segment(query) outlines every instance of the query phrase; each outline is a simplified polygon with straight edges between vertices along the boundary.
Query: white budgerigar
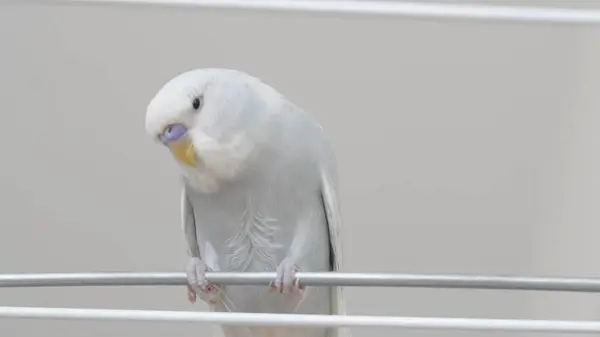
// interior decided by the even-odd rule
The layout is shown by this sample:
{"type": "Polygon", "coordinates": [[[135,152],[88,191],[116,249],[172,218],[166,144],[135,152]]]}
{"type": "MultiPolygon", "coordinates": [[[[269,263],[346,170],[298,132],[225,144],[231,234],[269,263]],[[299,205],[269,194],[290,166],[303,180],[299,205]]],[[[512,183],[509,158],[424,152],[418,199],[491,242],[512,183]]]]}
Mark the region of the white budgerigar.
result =
{"type": "MultiPolygon", "coordinates": [[[[148,105],[145,122],[147,132],[171,151],[182,172],[181,216],[190,260],[187,270],[188,294],[193,302],[198,297],[208,303],[210,310],[221,311],[263,313],[329,314],[346,314],[341,287],[299,287],[295,277],[297,271],[314,272],[339,271],[342,263],[341,219],[338,206],[336,165],[333,153],[321,127],[314,118],[259,79],[242,72],[223,69],[197,69],[180,74],[165,84],[148,105]],[[271,286],[220,286],[209,284],[204,277],[206,271],[239,272],[274,271],[278,275],[271,286]]],[[[309,327],[242,327],[230,326],[221,328],[227,337],[290,337],[294,336],[317,337],[342,336],[341,330],[309,327]]]]}

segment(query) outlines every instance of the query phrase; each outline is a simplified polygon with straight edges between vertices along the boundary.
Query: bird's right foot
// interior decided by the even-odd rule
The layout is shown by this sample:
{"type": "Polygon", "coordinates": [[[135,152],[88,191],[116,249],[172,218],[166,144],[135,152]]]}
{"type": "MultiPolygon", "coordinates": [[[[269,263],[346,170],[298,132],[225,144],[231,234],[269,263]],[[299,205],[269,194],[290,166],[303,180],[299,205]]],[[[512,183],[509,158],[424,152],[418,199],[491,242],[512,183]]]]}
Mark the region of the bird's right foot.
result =
{"type": "Polygon", "coordinates": [[[188,300],[192,303],[196,303],[196,297],[198,297],[202,300],[208,303],[215,303],[219,296],[219,288],[215,285],[208,283],[205,277],[206,271],[211,271],[206,265],[204,261],[195,257],[189,260],[186,272],[188,285],[187,284],[188,296],[188,300]]]}

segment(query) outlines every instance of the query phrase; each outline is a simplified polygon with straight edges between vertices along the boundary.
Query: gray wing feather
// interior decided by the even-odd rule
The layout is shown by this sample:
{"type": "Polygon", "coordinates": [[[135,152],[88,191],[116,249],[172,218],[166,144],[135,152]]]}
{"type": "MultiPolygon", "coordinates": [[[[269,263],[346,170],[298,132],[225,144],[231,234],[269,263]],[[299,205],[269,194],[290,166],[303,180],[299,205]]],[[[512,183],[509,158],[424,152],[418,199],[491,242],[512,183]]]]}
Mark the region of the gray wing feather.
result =
{"type": "Polygon", "coordinates": [[[196,231],[195,218],[191,203],[190,202],[187,195],[187,188],[184,186],[181,191],[181,215],[182,227],[185,237],[187,244],[187,254],[193,257],[201,258],[198,244],[196,231]]]}
{"type": "MultiPolygon", "coordinates": [[[[338,203],[336,182],[332,178],[324,169],[321,173],[321,196],[326,216],[329,234],[330,244],[330,258],[332,271],[337,272],[342,270],[343,255],[342,248],[342,244],[341,227],[342,223],[338,203]]],[[[342,287],[332,287],[333,291],[331,297],[332,314],[341,315],[346,315],[345,305],[345,301],[342,287]]],[[[348,329],[342,328],[334,332],[334,336],[350,336],[348,329]]]]}

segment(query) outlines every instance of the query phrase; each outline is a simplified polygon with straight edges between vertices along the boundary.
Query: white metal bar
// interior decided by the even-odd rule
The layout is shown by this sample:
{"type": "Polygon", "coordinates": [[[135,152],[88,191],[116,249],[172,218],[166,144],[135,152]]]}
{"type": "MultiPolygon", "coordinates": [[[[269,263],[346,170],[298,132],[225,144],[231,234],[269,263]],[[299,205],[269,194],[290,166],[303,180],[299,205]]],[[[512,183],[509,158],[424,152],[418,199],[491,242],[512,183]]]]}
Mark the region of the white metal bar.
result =
{"type": "MultiPolygon", "coordinates": [[[[300,284],[310,286],[380,287],[454,288],[475,289],[556,291],[575,292],[600,292],[600,279],[584,278],[517,277],[505,276],[461,275],[430,275],[379,273],[344,273],[332,272],[308,273],[298,272],[297,276],[300,284]]],[[[184,273],[129,273],[82,273],[0,274],[0,287],[59,287],[82,286],[137,286],[182,285],[186,284],[186,278],[184,273]]],[[[231,285],[267,285],[275,279],[275,273],[270,272],[254,273],[246,273],[208,272],[206,276],[209,282],[216,284],[231,285]]]]}
{"type": "Polygon", "coordinates": [[[331,327],[390,327],[410,329],[481,331],[543,332],[550,333],[600,333],[600,322],[588,321],[528,320],[451,318],[419,317],[364,316],[275,314],[171,311],[123,310],[95,309],[63,308],[9,307],[0,307],[0,318],[39,319],[97,320],[172,322],[179,322],[209,323],[221,325],[267,326],[308,326],[331,327]]]}
{"type": "Polygon", "coordinates": [[[210,9],[234,9],[321,13],[356,14],[361,14],[404,17],[411,18],[452,19],[497,21],[510,21],[534,23],[587,24],[600,24],[600,10],[584,9],[547,8],[460,4],[389,1],[329,1],[321,0],[313,1],[291,0],[2,0],[6,3],[73,4],[96,5],[130,5],[175,7],[180,6],[210,9]]]}

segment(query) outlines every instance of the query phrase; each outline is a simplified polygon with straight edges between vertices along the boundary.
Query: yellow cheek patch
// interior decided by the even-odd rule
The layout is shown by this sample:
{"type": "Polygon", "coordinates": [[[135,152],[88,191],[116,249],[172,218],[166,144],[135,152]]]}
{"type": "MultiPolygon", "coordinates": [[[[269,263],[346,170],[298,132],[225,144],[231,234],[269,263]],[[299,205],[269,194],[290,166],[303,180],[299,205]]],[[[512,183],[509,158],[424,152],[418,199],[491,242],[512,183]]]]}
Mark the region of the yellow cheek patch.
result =
{"type": "Polygon", "coordinates": [[[193,144],[187,139],[183,139],[181,140],[175,141],[169,144],[169,148],[170,148],[173,154],[178,161],[189,166],[196,167],[197,163],[193,144]]]}

